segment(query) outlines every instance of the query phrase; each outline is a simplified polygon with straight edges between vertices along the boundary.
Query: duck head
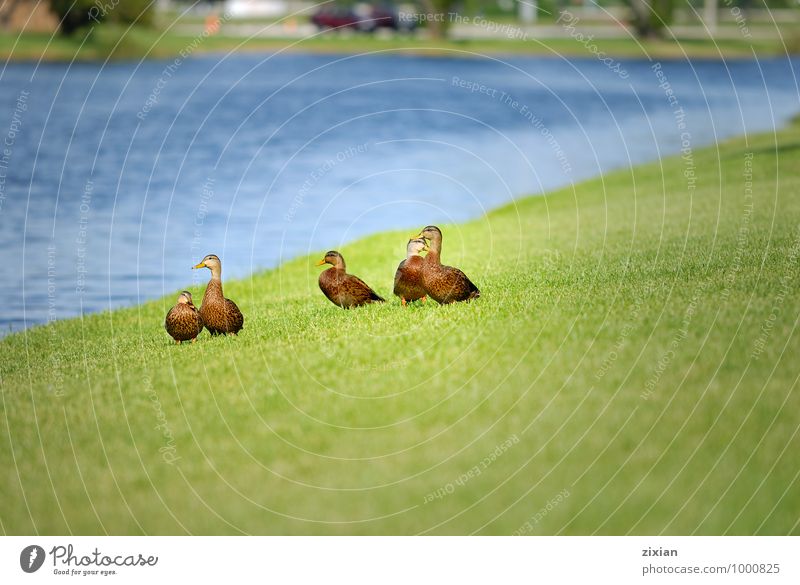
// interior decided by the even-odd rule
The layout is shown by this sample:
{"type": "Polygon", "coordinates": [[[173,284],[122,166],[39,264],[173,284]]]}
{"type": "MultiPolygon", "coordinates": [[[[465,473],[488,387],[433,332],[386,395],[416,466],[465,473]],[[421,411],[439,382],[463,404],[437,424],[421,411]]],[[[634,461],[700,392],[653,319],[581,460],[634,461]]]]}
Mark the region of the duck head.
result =
{"type": "Polygon", "coordinates": [[[201,262],[194,266],[193,265],[193,269],[208,268],[212,274],[212,278],[221,278],[221,262],[218,256],[211,254],[205,256],[201,262]]]}
{"type": "Polygon", "coordinates": [[[409,258],[413,256],[420,256],[423,251],[427,251],[429,249],[426,241],[422,238],[413,238],[415,239],[410,239],[407,245],[407,257],[409,258]]]}
{"type": "Polygon", "coordinates": [[[185,304],[190,307],[194,308],[191,292],[187,291],[182,291],[179,295],[177,300],[178,304],[185,304]]]}
{"type": "Polygon", "coordinates": [[[413,239],[421,238],[430,243],[430,250],[437,253],[441,252],[442,233],[438,227],[431,225],[423,228],[419,234],[412,236],[413,239]]]}
{"type": "Polygon", "coordinates": [[[341,254],[337,251],[328,251],[325,255],[321,260],[316,263],[317,266],[322,266],[326,264],[330,264],[336,268],[344,270],[345,268],[345,262],[341,254]]]}

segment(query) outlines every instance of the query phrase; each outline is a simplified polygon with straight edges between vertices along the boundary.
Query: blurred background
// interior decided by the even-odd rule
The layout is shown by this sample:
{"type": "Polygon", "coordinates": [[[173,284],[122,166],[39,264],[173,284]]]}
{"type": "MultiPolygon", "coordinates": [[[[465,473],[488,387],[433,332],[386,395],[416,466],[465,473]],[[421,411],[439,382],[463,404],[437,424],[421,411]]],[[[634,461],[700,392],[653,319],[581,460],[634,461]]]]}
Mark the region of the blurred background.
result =
{"type": "Polygon", "coordinates": [[[0,47],[6,58],[0,77],[0,128],[5,144],[0,163],[0,244],[7,276],[0,284],[2,334],[56,319],[127,305],[168,294],[204,277],[189,268],[208,252],[222,256],[226,278],[240,277],[312,251],[334,248],[357,237],[378,231],[465,220],[522,196],[562,187],[607,171],[705,145],[728,136],[779,127],[799,111],[796,50],[800,9],[788,0],[711,2],[670,0],[591,3],[433,0],[398,4],[240,0],[222,2],[43,0],[3,0],[0,6],[0,47]]]}
{"type": "MultiPolygon", "coordinates": [[[[337,37],[350,37],[357,34],[386,38],[397,37],[430,39],[508,41],[574,38],[574,31],[558,24],[564,23],[563,11],[569,11],[573,28],[593,37],[624,40],[633,36],[646,40],[664,39],[742,41],[764,48],[780,40],[782,47],[792,52],[798,51],[800,12],[797,0],[557,0],[419,0],[407,2],[361,2],[346,0],[319,2],[291,0],[1,0],[0,5],[0,47],[7,52],[13,41],[16,56],[25,55],[38,34],[58,31],[68,37],[74,35],[86,40],[82,49],[87,54],[114,48],[114,53],[134,52],[137,47],[157,54],[175,47],[174,39],[203,32],[222,38],[239,38],[239,44],[216,43],[238,48],[270,39],[302,39],[321,31],[337,37]],[[124,36],[120,47],[107,44],[124,36]],[[25,32],[23,38],[13,33],[25,32]]],[[[65,54],[64,39],[57,39],[47,49],[51,55],[65,54]]],[[[507,46],[506,50],[530,52],[534,47],[507,46]]]]}

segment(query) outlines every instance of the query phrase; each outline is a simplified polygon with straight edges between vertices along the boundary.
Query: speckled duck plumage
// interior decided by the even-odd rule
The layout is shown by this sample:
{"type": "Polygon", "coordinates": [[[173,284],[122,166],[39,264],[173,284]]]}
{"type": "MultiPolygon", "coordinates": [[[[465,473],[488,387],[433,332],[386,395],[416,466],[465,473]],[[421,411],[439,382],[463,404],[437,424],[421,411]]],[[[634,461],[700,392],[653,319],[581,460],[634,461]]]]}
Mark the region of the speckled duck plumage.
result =
{"type": "Polygon", "coordinates": [[[212,335],[225,334],[236,334],[243,328],[244,318],[242,313],[234,302],[224,297],[221,276],[221,262],[216,255],[208,255],[195,268],[207,267],[211,270],[212,276],[207,286],[199,312],[205,326],[212,335]]]}
{"type": "Polygon", "coordinates": [[[400,262],[395,274],[393,294],[400,298],[402,304],[405,306],[407,302],[412,302],[420,299],[424,300],[427,294],[424,287],[423,280],[424,259],[419,253],[427,249],[427,247],[424,240],[419,238],[409,240],[407,247],[407,258],[400,262]]]}
{"type": "Polygon", "coordinates": [[[179,295],[177,304],[169,310],[165,319],[165,329],[174,340],[179,344],[183,341],[194,341],[196,337],[200,334],[203,328],[203,322],[198,310],[193,303],[191,295],[188,291],[184,291],[179,295]]]}
{"type": "Polygon", "coordinates": [[[419,236],[425,238],[429,243],[430,250],[425,258],[422,271],[423,277],[423,285],[428,295],[439,303],[444,304],[475,299],[480,296],[480,292],[476,285],[460,269],[442,264],[440,259],[442,243],[442,234],[437,226],[428,226],[422,230],[419,236]]]}
{"type": "Polygon", "coordinates": [[[319,277],[319,285],[321,290],[330,301],[339,306],[347,309],[375,302],[384,302],[384,299],[359,278],[346,272],[346,267],[343,257],[336,251],[329,251],[317,265],[332,264],[331,268],[324,270],[319,277]]]}

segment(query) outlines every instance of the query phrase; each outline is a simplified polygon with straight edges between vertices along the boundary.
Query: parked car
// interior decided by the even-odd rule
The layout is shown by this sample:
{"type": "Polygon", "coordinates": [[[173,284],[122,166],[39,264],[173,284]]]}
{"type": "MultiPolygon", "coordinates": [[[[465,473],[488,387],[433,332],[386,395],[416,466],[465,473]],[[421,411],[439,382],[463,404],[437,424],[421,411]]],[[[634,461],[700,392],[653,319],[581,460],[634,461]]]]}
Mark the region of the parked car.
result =
{"type": "Polygon", "coordinates": [[[332,29],[351,29],[363,32],[373,32],[380,28],[409,32],[415,28],[417,21],[413,18],[408,18],[405,14],[392,7],[376,6],[369,4],[357,4],[353,7],[346,7],[333,5],[324,7],[311,16],[311,22],[321,30],[332,29]]]}

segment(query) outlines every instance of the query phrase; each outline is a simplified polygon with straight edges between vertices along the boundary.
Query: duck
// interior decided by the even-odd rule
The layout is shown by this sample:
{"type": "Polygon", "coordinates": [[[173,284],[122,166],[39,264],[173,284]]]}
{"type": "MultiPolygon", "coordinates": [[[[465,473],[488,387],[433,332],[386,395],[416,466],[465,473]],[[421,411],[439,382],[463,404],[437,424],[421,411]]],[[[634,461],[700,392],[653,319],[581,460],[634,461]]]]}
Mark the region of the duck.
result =
{"type": "Polygon", "coordinates": [[[193,344],[196,338],[201,332],[204,326],[198,310],[193,303],[192,297],[190,291],[182,291],[179,295],[175,306],[170,309],[166,316],[164,325],[166,330],[173,339],[179,344],[183,341],[191,340],[193,344]]]}
{"type": "Polygon", "coordinates": [[[426,294],[441,304],[472,300],[480,297],[480,292],[476,285],[459,268],[443,265],[440,260],[442,244],[442,233],[438,226],[426,226],[418,235],[413,236],[413,238],[422,238],[428,243],[429,251],[424,260],[422,272],[422,281],[426,294]]]}
{"type": "Polygon", "coordinates": [[[424,258],[420,253],[429,249],[425,241],[422,237],[408,240],[407,247],[407,257],[399,264],[394,277],[394,288],[393,293],[400,298],[401,303],[404,307],[409,303],[420,299],[425,302],[427,294],[422,282],[422,273],[424,265],[424,258]]]}
{"type": "Polygon", "coordinates": [[[193,269],[208,268],[211,272],[211,278],[205,291],[199,313],[204,325],[211,335],[225,334],[236,335],[243,328],[244,318],[242,313],[234,302],[224,297],[221,276],[222,267],[220,258],[212,253],[204,257],[202,261],[193,267],[193,269]]]}
{"type": "Polygon", "coordinates": [[[319,285],[321,290],[330,301],[339,306],[346,309],[376,302],[385,302],[385,299],[380,296],[358,277],[347,273],[344,257],[337,251],[333,250],[328,252],[316,265],[321,266],[328,264],[332,266],[321,273],[319,277],[319,285]]]}

